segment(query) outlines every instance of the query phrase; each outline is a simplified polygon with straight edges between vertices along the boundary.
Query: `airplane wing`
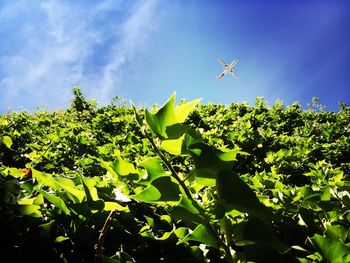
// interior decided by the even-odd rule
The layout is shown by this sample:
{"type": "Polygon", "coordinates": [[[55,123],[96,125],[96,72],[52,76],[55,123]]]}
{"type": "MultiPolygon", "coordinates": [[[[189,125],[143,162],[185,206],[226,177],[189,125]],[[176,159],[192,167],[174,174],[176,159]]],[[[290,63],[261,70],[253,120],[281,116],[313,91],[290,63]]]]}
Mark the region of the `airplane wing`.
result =
{"type": "Polygon", "coordinates": [[[228,66],[231,67],[232,67],[237,64],[237,62],[239,61],[235,60],[228,66]]]}
{"type": "Polygon", "coordinates": [[[226,67],[227,64],[225,63],[226,62],[221,59],[218,59],[220,63],[221,63],[223,67],[226,67]]]}
{"type": "Polygon", "coordinates": [[[232,70],[228,71],[236,78],[238,78],[238,75],[232,70]]]}

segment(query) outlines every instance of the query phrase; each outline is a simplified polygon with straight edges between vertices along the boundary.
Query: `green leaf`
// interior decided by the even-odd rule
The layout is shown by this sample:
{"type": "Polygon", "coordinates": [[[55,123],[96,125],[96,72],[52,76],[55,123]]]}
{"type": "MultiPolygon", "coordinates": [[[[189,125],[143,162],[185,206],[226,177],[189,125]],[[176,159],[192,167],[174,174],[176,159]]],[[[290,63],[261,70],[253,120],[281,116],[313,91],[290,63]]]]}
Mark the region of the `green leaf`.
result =
{"type": "Polygon", "coordinates": [[[146,109],[145,113],[146,121],[151,130],[163,138],[167,138],[168,136],[166,132],[167,127],[177,123],[174,107],[175,97],[176,99],[176,93],[173,93],[172,95],[163,107],[158,110],[155,114],[153,114],[146,109]]]}
{"type": "Polygon", "coordinates": [[[18,206],[19,212],[23,215],[25,215],[33,217],[41,217],[42,215],[40,211],[40,207],[39,205],[27,204],[25,205],[20,205],[18,206]]]}
{"type": "Polygon", "coordinates": [[[192,133],[191,128],[189,125],[186,125],[177,123],[166,127],[166,131],[167,137],[166,139],[177,139],[187,133],[192,133]]]}
{"type": "Polygon", "coordinates": [[[65,236],[58,236],[55,240],[56,243],[60,243],[65,241],[70,240],[70,238],[65,236]]]}
{"type": "Polygon", "coordinates": [[[162,215],[160,218],[161,220],[167,222],[169,225],[170,227],[172,224],[172,218],[168,215],[162,215]]]}
{"type": "Polygon", "coordinates": [[[197,143],[202,141],[200,134],[196,133],[194,130],[188,129],[180,132],[187,132],[184,134],[181,133],[177,138],[175,135],[175,139],[170,139],[162,140],[161,144],[161,148],[171,154],[175,155],[188,154],[191,152],[189,148],[192,144],[197,143]]]}
{"type": "Polygon", "coordinates": [[[193,158],[196,167],[195,174],[196,176],[201,177],[212,178],[216,178],[220,171],[231,171],[233,167],[233,163],[236,159],[236,155],[241,151],[238,149],[226,152],[221,151],[214,148],[203,143],[199,142],[189,146],[188,150],[193,158]]]}
{"type": "Polygon", "coordinates": [[[49,238],[51,231],[55,223],[55,220],[51,220],[50,222],[39,225],[39,227],[41,231],[40,231],[42,236],[47,239],[49,238]]]}
{"type": "Polygon", "coordinates": [[[274,231],[272,224],[268,221],[262,220],[256,217],[254,217],[249,219],[247,223],[245,223],[243,233],[244,240],[250,241],[256,244],[262,244],[266,246],[269,246],[275,249],[280,253],[286,252],[289,248],[289,246],[280,241],[277,237],[274,231]]]}
{"type": "Polygon", "coordinates": [[[57,134],[53,133],[49,134],[46,136],[49,140],[50,140],[54,142],[59,142],[60,138],[57,134]]]}
{"type": "Polygon", "coordinates": [[[93,179],[90,179],[90,180],[81,175],[80,177],[83,187],[86,199],[88,203],[92,203],[98,199],[97,192],[96,194],[96,189],[94,188],[95,182],[93,179]],[[93,191],[94,189],[95,191],[95,192],[93,191]],[[89,184],[89,188],[88,186],[89,184]],[[93,197],[94,195],[94,199],[93,197]]]}
{"type": "Polygon", "coordinates": [[[332,240],[329,239],[320,235],[316,234],[311,240],[312,244],[316,247],[328,262],[340,263],[343,262],[349,262],[350,256],[350,248],[344,244],[340,242],[332,240]]]}
{"type": "Polygon", "coordinates": [[[146,169],[147,173],[147,178],[146,178],[140,182],[151,182],[156,179],[163,176],[166,176],[166,174],[160,162],[157,158],[151,157],[152,158],[148,158],[140,163],[140,166],[144,167],[146,169]]]}
{"type": "MultiPolygon", "coordinates": [[[[119,175],[118,174],[114,169],[113,167],[113,163],[112,162],[108,162],[101,159],[97,159],[97,157],[96,160],[98,160],[101,166],[107,170],[107,172],[109,172],[114,178],[118,179],[119,175]]],[[[95,158],[95,157],[91,157],[94,158],[95,158]]]]}
{"type": "Polygon", "coordinates": [[[170,176],[162,176],[152,181],[151,185],[138,194],[129,197],[131,198],[139,201],[148,202],[161,202],[178,201],[180,198],[180,193],[179,185],[175,182],[174,182],[170,176]]]}
{"type": "Polygon", "coordinates": [[[191,102],[180,105],[175,109],[174,106],[176,95],[174,92],[172,95],[163,107],[160,108],[156,113],[152,113],[146,109],[145,114],[145,118],[147,123],[151,130],[163,139],[177,139],[190,130],[190,126],[181,124],[187,118],[189,114],[192,110],[199,102],[199,100],[195,100],[191,102]]]}
{"type": "Polygon", "coordinates": [[[5,126],[7,126],[9,123],[6,119],[0,118],[0,125],[5,126]]]}
{"type": "Polygon", "coordinates": [[[8,167],[5,171],[7,172],[12,176],[16,178],[22,178],[29,172],[27,171],[29,170],[25,169],[11,168],[13,167],[9,168],[8,167]]]}
{"type": "Polygon", "coordinates": [[[33,204],[33,203],[35,199],[36,198],[25,198],[23,199],[17,200],[17,202],[20,206],[21,205],[33,204]]]}
{"type": "Polygon", "coordinates": [[[344,226],[338,225],[332,225],[328,224],[327,226],[326,224],[326,229],[325,233],[324,233],[327,238],[344,243],[348,235],[348,231],[344,226]]]}
{"type": "Polygon", "coordinates": [[[104,203],[104,210],[107,211],[116,210],[118,211],[129,212],[129,210],[128,206],[123,206],[116,202],[106,201],[104,203]]]}
{"type": "Polygon", "coordinates": [[[55,195],[47,193],[46,191],[39,189],[36,190],[43,195],[46,200],[47,198],[47,200],[58,208],[62,210],[66,215],[70,214],[70,211],[63,200],[59,197],[55,195]]]}
{"type": "Polygon", "coordinates": [[[101,200],[98,200],[90,202],[86,201],[79,203],[73,203],[69,205],[70,210],[76,214],[80,216],[83,216],[87,218],[91,216],[93,214],[101,211],[104,210],[105,205],[103,200],[99,199],[101,200]]]}
{"type": "Polygon", "coordinates": [[[331,197],[331,187],[328,185],[324,187],[322,195],[320,197],[321,200],[324,201],[330,201],[331,197]]]}
{"type": "Polygon", "coordinates": [[[178,244],[179,244],[190,241],[197,241],[201,243],[203,243],[216,248],[219,248],[216,237],[209,229],[202,224],[200,224],[192,231],[177,243],[178,244]]]}
{"type": "Polygon", "coordinates": [[[195,106],[201,101],[201,99],[197,99],[180,105],[179,105],[175,108],[175,112],[176,118],[179,123],[183,123],[186,119],[195,106]]]}
{"type": "Polygon", "coordinates": [[[70,194],[74,196],[78,199],[79,202],[82,202],[84,199],[85,195],[84,191],[77,189],[77,187],[72,187],[64,183],[58,182],[56,180],[57,185],[70,194]]]}
{"type": "Polygon", "coordinates": [[[3,136],[2,138],[2,142],[7,148],[11,149],[12,143],[13,143],[11,137],[7,136],[3,136]]]}
{"type": "Polygon", "coordinates": [[[56,182],[61,186],[63,185],[70,188],[75,188],[77,187],[72,179],[61,177],[57,177],[56,179],[55,177],[56,182]]]}
{"type": "Polygon", "coordinates": [[[112,167],[119,175],[124,176],[128,175],[132,173],[136,173],[136,171],[133,165],[134,164],[132,164],[125,160],[120,156],[119,151],[116,151],[114,155],[115,157],[116,155],[116,160],[112,163],[112,167]]]}
{"type": "Polygon", "coordinates": [[[161,143],[161,149],[162,149],[166,151],[171,154],[176,155],[181,155],[182,151],[182,144],[184,137],[185,136],[182,136],[177,139],[171,140],[163,140],[161,143]]]}
{"type": "Polygon", "coordinates": [[[131,106],[136,120],[139,125],[142,126],[143,124],[143,120],[139,115],[137,111],[137,109],[135,105],[130,101],[131,106]]]}
{"type": "Polygon", "coordinates": [[[216,185],[216,178],[201,177],[200,175],[204,175],[202,174],[196,170],[194,170],[194,174],[198,175],[197,176],[195,179],[196,185],[194,186],[199,188],[197,189],[201,189],[206,186],[207,187],[215,187],[216,185]]]}
{"type": "Polygon", "coordinates": [[[30,169],[32,170],[32,174],[33,178],[37,179],[39,183],[41,183],[46,186],[52,189],[53,190],[60,190],[61,187],[60,187],[58,182],[54,179],[52,175],[47,174],[36,170],[34,169],[30,169]]]}
{"type": "Polygon", "coordinates": [[[227,212],[235,209],[241,212],[244,212],[262,218],[272,217],[273,215],[271,211],[261,203],[258,198],[254,192],[246,183],[241,180],[239,176],[230,172],[219,172],[217,180],[217,188],[219,199],[219,203],[223,204],[227,212]]]}
{"type": "Polygon", "coordinates": [[[203,211],[200,211],[198,206],[190,199],[186,196],[185,195],[181,195],[181,199],[177,206],[174,206],[171,212],[172,215],[174,220],[183,220],[189,223],[199,223],[203,222],[203,211]]]}
{"type": "Polygon", "coordinates": [[[173,233],[177,236],[177,238],[181,239],[185,237],[188,234],[189,230],[188,228],[184,227],[178,227],[180,228],[176,228],[174,231],[173,229],[173,233]]]}

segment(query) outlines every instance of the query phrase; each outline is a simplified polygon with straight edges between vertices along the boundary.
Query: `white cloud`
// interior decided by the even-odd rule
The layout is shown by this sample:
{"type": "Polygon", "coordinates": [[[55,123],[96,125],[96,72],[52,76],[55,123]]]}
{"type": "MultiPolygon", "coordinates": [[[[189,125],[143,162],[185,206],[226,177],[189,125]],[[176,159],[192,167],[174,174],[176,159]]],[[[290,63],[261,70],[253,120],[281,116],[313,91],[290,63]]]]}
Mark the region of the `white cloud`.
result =
{"type": "Polygon", "coordinates": [[[103,69],[102,74],[103,76],[98,85],[102,88],[96,94],[104,103],[108,99],[113,89],[122,83],[124,73],[123,68],[127,62],[131,60],[136,55],[139,50],[143,48],[146,41],[155,27],[155,23],[154,21],[156,1],[145,1],[138,4],[130,15],[121,25],[119,29],[120,33],[119,36],[119,41],[114,44],[112,48],[111,57],[107,65],[103,69]]]}
{"type": "Polygon", "coordinates": [[[24,1],[7,1],[0,10],[0,40],[5,44],[0,50],[0,90],[2,94],[0,112],[9,107],[15,108],[19,106],[30,107],[37,105],[49,104],[51,108],[66,106],[69,102],[72,86],[77,84],[82,86],[85,91],[91,89],[88,93],[101,102],[109,102],[116,91],[116,87],[120,88],[123,79],[125,66],[146,46],[146,42],[155,27],[154,17],[156,10],[156,1],[141,1],[131,6],[129,1],[124,2],[107,0],[96,2],[83,2],[53,0],[38,2],[22,0],[24,1]]]}

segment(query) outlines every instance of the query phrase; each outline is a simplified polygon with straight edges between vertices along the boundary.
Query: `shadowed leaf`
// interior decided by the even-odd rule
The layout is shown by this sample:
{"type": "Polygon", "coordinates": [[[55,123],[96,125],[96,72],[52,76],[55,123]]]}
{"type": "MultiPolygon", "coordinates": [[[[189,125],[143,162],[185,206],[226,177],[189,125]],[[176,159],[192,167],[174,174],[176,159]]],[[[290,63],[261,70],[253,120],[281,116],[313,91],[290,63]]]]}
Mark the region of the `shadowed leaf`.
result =
{"type": "Polygon", "coordinates": [[[240,179],[238,175],[234,174],[231,172],[220,172],[217,179],[217,189],[219,197],[219,202],[223,204],[227,212],[231,211],[233,209],[253,215],[262,218],[272,217],[272,212],[260,202],[258,198],[252,189],[244,182],[240,179]]]}
{"type": "Polygon", "coordinates": [[[203,224],[200,224],[191,232],[178,242],[177,244],[179,244],[190,241],[198,241],[198,242],[206,244],[213,247],[217,248],[220,246],[218,246],[216,237],[213,235],[211,231],[206,228],[203,224]]]}

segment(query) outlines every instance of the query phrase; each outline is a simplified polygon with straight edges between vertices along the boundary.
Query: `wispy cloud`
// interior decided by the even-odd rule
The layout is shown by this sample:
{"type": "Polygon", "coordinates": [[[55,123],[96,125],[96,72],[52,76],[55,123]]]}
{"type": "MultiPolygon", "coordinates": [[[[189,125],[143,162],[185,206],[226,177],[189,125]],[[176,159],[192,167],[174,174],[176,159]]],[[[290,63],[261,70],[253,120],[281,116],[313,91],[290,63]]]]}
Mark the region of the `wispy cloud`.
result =
{"type": "Polygon", "coordinates": [[[112,50],[110,54],[110,59],[107,64],[103,69],[103,77],[98,83],[101,88],[95,96],[100,98],[104,102],[106,101],[114,88],[122,83],[124,74],[123,68],[126,63],[130,62],[139,51],[144,48],[145,42],[149,37],[153,30],[155,29],[156,25],[154,21],[156,1],[145,1],[136,5],[133,9],[134,10],[121,25],[119,29],[119,40],[112,46],[112,50]]]}
{"type": "Polygon", "coordinates": [[[53,0],[38,2],[37,1],[7,1],[0,10],[0,39],[3,44],[0,48],[0,91],[2,95],[0,99],[0,112],[9,107],[15,108],[22,106],[26,108],[35,105],[49,104],[52,108],[66,106],[70,97],[72,85],[77,84],[88,90],[90,95],[97,98],[99,102],[109,102],[117,88],[121,88],[126,66],[146,45],[147,40],[156,27],[154,18],[157,4],[156,0],[136,2],[130,5],[129,1],[115,1],[107,0],[98,2],[92,1],[61,1],[53,0]],[[19,97],[26,97],[18,103],[19,97]]]}

